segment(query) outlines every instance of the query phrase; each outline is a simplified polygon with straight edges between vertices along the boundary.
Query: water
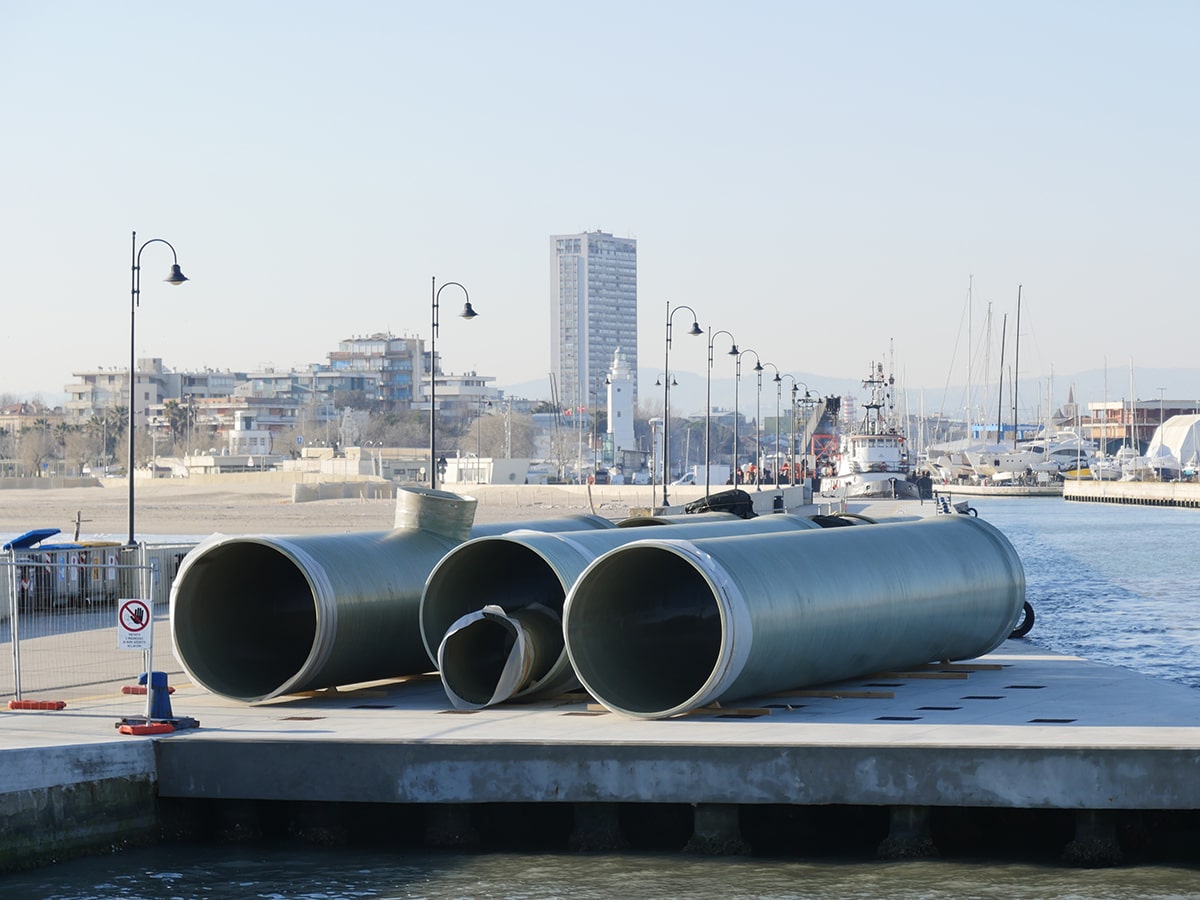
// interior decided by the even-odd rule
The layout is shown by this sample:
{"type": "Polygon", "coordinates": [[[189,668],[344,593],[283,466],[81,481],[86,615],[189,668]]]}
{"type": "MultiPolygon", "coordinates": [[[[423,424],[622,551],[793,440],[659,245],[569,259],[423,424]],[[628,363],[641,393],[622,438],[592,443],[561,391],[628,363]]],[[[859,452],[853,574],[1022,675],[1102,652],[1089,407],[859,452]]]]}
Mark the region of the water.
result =
{"type": "MultiPolygon", "coordinates": [[[[823,859],[699,858],[676,854],[633,853],[594,855],[510,853],[432,853],[355,848],[317,849],[304,845],[256,844],[167,845],[72,861],[32,872],[0,877],[0,895],[7,900],[167,900],[171,898],[262,898],[266,900],[349,900],[353,898],[695,898],[701,900],[736,898],[1086,898],[1200,898],[1200,866],[1134,865],[1118,869],[1085,870],[992,859],[887,863],[864,857],[823,859]]],[[[1003,530],[1020,553],[1037,619],[1030,640],[1042,646],[1200,688],[1200,631],[1195,614],[1199,592],[1193,564],[1200,546],[1200,510],[1066,503],[1057,499],[971,499],[983,517],[1003,530]]]]}
{"type": "Polygon", "coordinates": [[[835,898],[842,900],[937,900],[1043,898],[1088,898],[1092,900],[1200,898],[1200,870],[1181,867],[1143,866],[1101,870],[1066,869],[1059,866],[980,862],[913,861],[909,862],[780,860],[748,858],[697,858],[677,854],[559,855],[509,854],[392,854],[286,848],[165,846],[70,862],[0,880],[5,900],[173,900],[177,898],[213,898],[219,900],[315,900],[494,898],[600,900],[611,898],[695,898],[699,900],[739,900],[745,898],[835,898]]]}
{"type": "Polygon", "coordinates": [[[1041,646],[1200,688],[1200,621],[1195,614],[1200,596],[1196,562],[1200,546],[1200,510],[1064,502],[1057,498],[999,499],[972,498],[981,516],[1004,532],[1020,554],[1026,573],[1027,597],[1036,610],[1036,625],[1029,639],[1041,646]]]}

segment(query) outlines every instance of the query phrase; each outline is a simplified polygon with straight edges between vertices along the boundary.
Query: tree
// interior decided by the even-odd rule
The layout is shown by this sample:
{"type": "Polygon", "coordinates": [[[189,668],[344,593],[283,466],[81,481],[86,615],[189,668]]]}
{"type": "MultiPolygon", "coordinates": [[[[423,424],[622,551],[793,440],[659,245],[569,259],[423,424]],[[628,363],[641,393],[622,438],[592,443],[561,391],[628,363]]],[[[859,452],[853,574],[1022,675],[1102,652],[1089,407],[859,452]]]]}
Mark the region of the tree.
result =
{"type": "Polygon", "coordinates": [[[37,419],[34,426],[21,429],[18,457],[24,465],[27,472],[31,472],[36,477],[46,473],[45,464],[54,457],[57,446],[55,439],[50,430],[48,420],[37,419]]]}
{"type": "Polygon", "coordinates": [[[82,474],[83,468],[95,459],[95,444],[88,428],[84,426],[72,426],[63,439],[62,448],[62,453],[68,474],[82,474]]]}
{"type": "Polygon", "coordinates": [[[188,452],[187,437],[195,421],[195,411],[191,404],[180,404],[176,399],[168,399],[164,404],[164,415],[168,422],[173,443],[184,447],[184,454],[188,452]]]}
{"type": "Polygon", "coordinates": [[[492,412],[483,416],[478,422],[480,451],[482,456],[493,458],[503,458],[510,455],[515,458],[528,458],[533,456],[535,449],[532,415],[527,414],[496,411],[494,407],[492,412]]]}

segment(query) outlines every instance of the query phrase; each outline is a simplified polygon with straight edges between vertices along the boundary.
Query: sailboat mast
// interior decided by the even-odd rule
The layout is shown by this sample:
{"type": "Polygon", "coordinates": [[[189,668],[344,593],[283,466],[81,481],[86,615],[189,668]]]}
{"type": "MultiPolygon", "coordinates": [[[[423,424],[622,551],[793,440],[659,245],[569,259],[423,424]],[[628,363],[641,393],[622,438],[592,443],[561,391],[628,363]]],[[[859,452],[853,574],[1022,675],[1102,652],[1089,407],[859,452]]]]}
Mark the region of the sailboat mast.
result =
{"type": "Polygon", "coordinates": [[[1007,314],[1005,314],[1002,320],[1002,326],[1000,358],[998,389],[997,429],[996,444],[1002,444],[1002,417],[1003,402],[1002,398],[1003,390],[1003,376],[1007,319],[1007,314]]]}
{"type": "Polygon", "coordinates": [[[967,311],[968,315],[967,346],[968,361],[967,366],[967,394],[966,398],[967,408],[967,428],[966,437],[969,444],[973,432],[972,407],[973,398],[972,393],[972,372],[974,349],[973,342],[973,275],[970,275],[968,285],[967,311]]]}
{"type": "Polygon", "coordinates": [[[1018,292],[1016,314],[1014,358],[1014,372],[1012,392],[1013,418],[1013,446],[1015,451],[1018,439],[1019,417],[1018,405],[1019,365],[1021,294],[1022,286],[1018,284],[1018,292]]]}

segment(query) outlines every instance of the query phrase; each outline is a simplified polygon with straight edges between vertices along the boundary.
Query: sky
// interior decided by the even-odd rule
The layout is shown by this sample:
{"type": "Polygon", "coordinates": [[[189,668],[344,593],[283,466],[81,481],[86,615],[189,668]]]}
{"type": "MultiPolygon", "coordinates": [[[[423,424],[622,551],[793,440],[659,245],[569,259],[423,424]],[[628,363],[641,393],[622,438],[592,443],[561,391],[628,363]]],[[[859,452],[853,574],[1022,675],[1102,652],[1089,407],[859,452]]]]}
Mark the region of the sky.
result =
{"type": "MultiPolygon", "coordinates": [[[[173,368],[278,369],[324,361],[339,340],[381,331],[429,337],[432,278],[464,284],[479,318],[460,320],[461,294],[444,291],[437,345],[445,371],[494,375],[496,385],[549,384],[550,235],[597,229],[638,240],[639,364],[662,371],[667,304],[692,307],[702,327],[722,331],[804,383],[865,377],[870,363],[883,361],[905,388],[936,391],[986,365],[999,378],[1018,347],[1021,379],[1142,366],[1196,370],[1167,393],[1200,396],[1197,347],[1200,228],[1200,5],[1192,2],[937,2],[532,2],[208,2],[203,4],[0,0],[0,172],[0,290],[4,303],[0,393],[57,395],[77,371],[129,365],[131,238],[168,240],[190,282],[166,286],[172,250],[157,241],[144,247],[134,349],[173,368]],[[1014,332],[1018,285],[1021,291],[1020,340],[1014,332]]],[[[704,376],[707,341],[674,340],[670,368],[704,376]]]]}

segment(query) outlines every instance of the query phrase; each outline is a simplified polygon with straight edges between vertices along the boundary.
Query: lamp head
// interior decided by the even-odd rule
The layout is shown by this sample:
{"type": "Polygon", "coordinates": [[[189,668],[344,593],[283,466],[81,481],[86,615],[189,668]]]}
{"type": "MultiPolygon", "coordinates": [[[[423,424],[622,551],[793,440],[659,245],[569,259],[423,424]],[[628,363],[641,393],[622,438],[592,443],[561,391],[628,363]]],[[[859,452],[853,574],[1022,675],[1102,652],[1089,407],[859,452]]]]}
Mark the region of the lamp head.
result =
{"type": "Polygon", "coordinates": [[[728,351],[728,355],[738,356],[740,352],[735,342],[734,344],[731,345],[731,349],[728,351]]]}
{"type": "Polygon", "coordinates": [[[466,319],[472,319],[478,315],[474,310],[469,300],[467,300],[464,305],[463,309],[460,316],[466,319]]]}
{"type": "Polygon", "coordinates": [[[181,271],[179,264],[173,264],[170,275],[164,280],[167,283],[177,285],[189,280],[181,271]]]}
{"type": "Polygon", "coordinates": [[[758,373],[761,373],[764,369],[760,361],[756,360],[756,364],[753,370],[758,373]]]}
{"type": "Polygon", "coordinates": [[[688,333],[691,335],[695,336],[703,334],[703,333],[697,321],[693,321],[691,328],[688,333]]]}

